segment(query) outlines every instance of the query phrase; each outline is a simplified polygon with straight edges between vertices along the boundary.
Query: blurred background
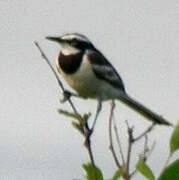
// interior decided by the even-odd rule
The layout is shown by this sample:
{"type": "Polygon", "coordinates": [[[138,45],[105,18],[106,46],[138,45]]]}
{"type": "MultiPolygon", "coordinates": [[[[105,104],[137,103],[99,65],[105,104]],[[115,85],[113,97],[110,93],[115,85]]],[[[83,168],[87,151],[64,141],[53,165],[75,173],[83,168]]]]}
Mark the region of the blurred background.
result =
{"type": "MultiPolygon", "coordinates": [[[[0,124],[0,179],[31,180],[84,179],[81,164],[89,161],[87,152],[83,146],[84,139],[71,125],[70,120],[58,114],[57,109],[61,108],[70,110],[68,104],[60,104],[61,92],[54,76],[34,45],[35,39],[39,42],[45,52],[52,61],[61,48],[56,44],[47,41],[43,38],[48,35],[61,35],[68,32],[78,32],[86,35],[104,54],[115,67],[123,78],[128,93],[175,124],[179,118],[179,11],[179,4],[177,0],[170,1],[166,0],[140,0],[136,1],[128,0],[116,0],[112,1],[96,0],[85,1],[81,0],[70,1],[54,0],[32,0],[20,1],[0,0],[0,59],[1,63],[0,68],[0,124]]],[[[109,150],[108,127],[109,102],[105,102],[96,126],[95,132],[92,138],[94,152],[97,165],[102,169],[106,178],[110,178],[116,169],[112,156],[109,150]]],[[[158,125],[149,136],[149,146],[156,140],[156,146],[148,162],[155,174],[159,175],[160,171],[163,166],[168,153],[168,142],[172,129],[158,125]]],[[[140,116],[117,101],[115,115],[124,151],[126,150],[127,138],[125,120],[129,120],[130,125],[135,125],[135,134],[139,134],[142,130],[150,124],[140,116]]],[[[79,110],[84,113],[95,111],[96,102],[92,100],[74,100],[79,110]]],[[[143,146],[142,142],[135,145],[132,161],[134,165],[143,146]]],[[[135,176],[134,179],[144,179],[140,176],[135,176]]]]}

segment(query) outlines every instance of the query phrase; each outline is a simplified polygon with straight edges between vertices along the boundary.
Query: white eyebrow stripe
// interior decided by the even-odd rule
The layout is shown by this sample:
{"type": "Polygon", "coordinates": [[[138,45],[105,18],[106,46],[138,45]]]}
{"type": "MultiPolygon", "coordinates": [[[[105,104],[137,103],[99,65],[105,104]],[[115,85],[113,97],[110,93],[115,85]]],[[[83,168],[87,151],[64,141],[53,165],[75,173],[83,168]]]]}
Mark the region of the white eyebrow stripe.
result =
{"type": "Polygon", "coordinates": [[[75,34],[66,34],[65,36],[64,34],[61,38],[64,40],[71,40],[76,38],[78,40],[86,42],[90,42],[86,37],[81,35],[75,34]]]}

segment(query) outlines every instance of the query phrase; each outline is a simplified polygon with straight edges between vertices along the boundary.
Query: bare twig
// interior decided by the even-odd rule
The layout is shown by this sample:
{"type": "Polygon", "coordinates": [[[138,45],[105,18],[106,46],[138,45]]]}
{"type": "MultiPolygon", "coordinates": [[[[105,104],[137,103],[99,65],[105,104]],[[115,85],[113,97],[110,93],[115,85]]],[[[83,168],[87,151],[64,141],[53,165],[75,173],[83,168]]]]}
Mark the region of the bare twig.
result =
{"type": "Polygon", "coordinates": [[[91,133],[92,133],[90,128],[89,127],[87,121],[84,126],[84,130],[85,142],[84,144],[88,151],[91,161],[92,165],[95,166],[94,157],[92,152],[91,143],[91,138],[90,140],[91,135],[90,137],[91,133]]]}
{"type": "Polygon", "coordinates": [[[148,142],[148,138],[147,134],[143,137],[145,137],[144,144],[143,157],[144,163],[147,159],[147,154],[149,151],[148,142]]]}
{"type": "Polygon", "coordinates": [[[114,106],[114,101],[112,101],[110,113],[109,120],[109,139],[110,143],[109,147],[113,156],[115,162],[117,167],[119,168],[117,169],[122,169],[122,167],[117,157],[114,147],[113,139],[112,134],[112,121],[114,109],[115,105],[114,106]]]}
{"type": "Polygon", "coordinates": [[[133,133],[134,129],[134,127],[129,127],[129,125],[127,121],[126,122],[126,123],[128,131],[128,149],[127,153],[126,168],[126,178],[127,176],[126,180],[131,178],[134,174],[135,176],[136,170],[134,170],[131,174],[130,171],[130,159],[132,151],[133,144],[138,141],[144,137],[145,138],[144,145],[144,149],[142,155],[143,160],[146,161],[154,147],[154,144],[151,149],[149,149],[148,144],[148,139],[147,134],[151,131],[152,131],[155,125],[155,123],[154,123],[150,126],[143,132],[135,138],[134,137],[133,133]]]}
{"type": "MultiPolygon", "coordinates": [[[[36,46],[39,50],[43,59],[46,61],[53,73],[54,74],[57,81],[64,95],[66,92],[66,91],[60,79],[59,78],[59,77],[52,65],[47,57],[40,46],[36,40],[35,42],[34,42],[36,46]]],[[[73,103],[70,98],[70,95],[68,99],[67,97],[67,100],[71,106],[75,114],[79,115],[80,117],[80,115],[77,111],[73,103]]]]}
{"type": "Polygon", "coordinates": [[[170,161],[171,157],[171,153],[169,153],[163,167],[161,171],[162,172],[165,170],[170,161]]]}
{"type": "MultiPolygon", "coordinates": [[[[149,152],[148,143],[148,138],[146,134],[145,136],[144,147],[143,151],[140,156],[141,159],[145,162],[146,162],[148,157],[147,154],[149,152]]],[[[137,172],[137,169],[134,169],[136,170],[132,170],[134,171],[130,173],[130,177],[132,178],[137,172]]]]}
{"type": "Polygon", "coordinates": [[[154,123],[153,122],[151,126],[150,126],[143,132],[132,140],[137,141],[144,137],[146,136],[144,135],[146,135],[151,131],[152,131],[154,127],[156,124],[154,123]]]}
{"type": "Polygon", "coordinates": [[[150,157],[150,156],[152,153],[155,147],[156,143],[156,141],[154,141],[148,151],[147,158],[150,157]]]}
{"type": "Polygon", "coordinates": [[[63,85],[58,76],[58,75],[52,65],[47,57],[39,45],[37,41],[36,41],[34,42],[36,46],[39,50],[43,59],[46,61],[52,71],[55,76],[57,81],[58,81],[58,83],[64,93],[65,89],[63,85]]]}
{"type": "Polygon", "coordinates": [[[120,140],[118,131],[116,123],[115,118],[113,118],[113,124],[114,130],[116,137],[116,139],[119,149],[120,154],[121,156],[123,166],[125,163],[124,153],[123,152],[121,142],[120,140]]]}
{"type": "MultiPolygon", "coordinates": [[[[144,146],[144,147],[141,157],[142,155],[141,159],[142,158],[144,162],[146,162],[150,156],[152,152],[155,147],[156,142],[154,141],[150,148],[149,149],[148,143],[148,139],[147,134],[143,137],[145,137],[144,146]]],[[[130,176],[131,178],[136,174],[137,170],[136,169],[132,171],[134,172],[131,172],[130,176]]]]}
{"type": "Polygon", "coordinates": [[[156,144],[155,140],[149,149],[148,142],[148,137],[146,133],[145,137],[144,146],[143,155],[143,159],[145,163],[149,157],[154,149],[156,144]]]}
{"type": "MultiPolygon", "coordinates": [[[[93,155],[91,147],[91,141],[90,136],[92,133],[88,125],[88,122],[85,122],[85,124],[80,123],[80,125],[82,128],[83,129],[82,132],[85,138],[85,147],[87,148],[90,159],[93,166],[95,166],[94,158],[93,155]]],[[[36,46],[40,52],[42,57],[47,63],[55,76],[58,83],[63,93],[64,96],[68,91],[66,91],[62,83],[59,78],[59,77],[49,60],[38,43],[36,40],[35,42],[34,42],[36,46]]],[[[78,112],[73,103],[71,99],[71,98],[70,94],[66,99],[69,103],[75,114],[81,118],[82,120],[83,118],[78,112]]]]}
{"type": "Polygon", "coordinates": [[[134,137],[134,126],[130,127],[127,121],[126,122],[128,134],[128,146],[127,150],[126,161],[125,160],[123,153],[119,136],[118,131],[115,120],[113,120],[114,102],[113,102],[111,106],[110,114],[109,119],[109,131],[110,149],[112,153],[113,157],[117,167],[121,170],[123,178],[126,180],[132,179],[131,178],[134,174],[135,176],[136,170],[130,173],[130,163],[132,151],[132,148],[135,143],[144,137],[145,137],[144,145],[144,149],[142,155],[142,156],[145,162],[146,161],[149,155],[149,152],[152,151],[154,146],[151,149],[151,151],[148,147],[148,139],[147,134],[152,130],[155,125],[156,124],[153,124],[150,126],[143,132],[135,138],[134,137]],[[121,165],[119,161],[117,155],[115,151],[112,133],[112,124],[113,126],[116,138],[117,144],[118,144],[122,161],[122,163],[121,165]]]}
{"type": "Polygon", "coordinates": [[[126,122],[128,133],[128,147],[127,156],[126,160],[127,158],[126,163],[126,174],[125,172],[126,176],[126,180],[129,180],[130,178],[130,174],[129,176],[130,172],[129,173],[130,169],[130,161],[132,149],[132,146],[134,142],[133,133],[134,127],[129,127],[129,125],[127,121],[126,122]]]}

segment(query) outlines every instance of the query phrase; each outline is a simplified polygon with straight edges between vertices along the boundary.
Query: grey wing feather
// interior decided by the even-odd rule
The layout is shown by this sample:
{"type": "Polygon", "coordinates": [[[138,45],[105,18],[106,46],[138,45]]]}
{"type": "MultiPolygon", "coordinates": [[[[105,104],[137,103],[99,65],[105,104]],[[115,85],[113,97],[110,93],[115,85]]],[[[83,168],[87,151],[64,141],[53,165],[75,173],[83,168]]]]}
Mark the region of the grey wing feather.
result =
{"type": "Polygon", "coordinates": [[[107,82],[113,86],[114,87],[119,89],[123,91],[125,91],[124,85],[122,80],[119,75],[115,69],[105,57],[97,50],[88,50],[87,53],[88,56],[94,72],[97,77],[107,82]]]}

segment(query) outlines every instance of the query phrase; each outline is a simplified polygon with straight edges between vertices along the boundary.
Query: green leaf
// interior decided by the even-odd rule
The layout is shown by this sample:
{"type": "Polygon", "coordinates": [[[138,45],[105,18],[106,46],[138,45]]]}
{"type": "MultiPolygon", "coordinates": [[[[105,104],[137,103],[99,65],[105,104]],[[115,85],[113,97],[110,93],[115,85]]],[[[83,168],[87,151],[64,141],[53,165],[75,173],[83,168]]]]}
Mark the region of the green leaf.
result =
{"type": "Polygon", "coordinates": [[[81,116],[76,114],[72,112],[66,111],[67,110],[58,109],[58,112],[63,115],[77,120],[79,121],[80,120],[81,122],[81,116]]]}
{"type": "Polygon", "coordinates": [[[73,127],[76,129],[83,135],[83,128],[81,124],[74,122],[72,122],[73,127]]]}
{"type": "Polygon", "coordinates": [[[179,159],[177,160],[172,163],[167,167],[165,169],[160,176],[158,180],[179,180],[179,159]]]}
{"type": "Polygon", "coordinates": [[[155,178],[152,171],[151,170],[148,166],[144,161],[142,158],[140,158],[136,166],[136,169],[148,180],[155,180],[155,178]]]}
{"type": "Polygon", "coordinates": [[[93,165],[89,163],[87,164],[83,164],[83,169],[85,170],[86,174],[85,176],[86,180],[103,180],[103,176],[101,170],[98,168],[93,166],[93,165]]]}
{"type": "Polygon", "coordinates": [[[179,123],[178,123],[175,128],[172,134],[170,141],[170,152],[172,155],[175,151],[179,150],[179,123]]]}
{"type": "Polygon", "coordinates": [[[58,113],[62,114],[63,115],[73,119],[78,120],[78,122],[82,123],[82,124],[86,123],[91,115],[91,113],[85,114],[83,116],[79,114],[76,114],[72,112],[67,111],[62,109],[58,109],[58,113]]]}
{"type": "Polygon", "coordinates": [[[117,170],[111,180],[119,180],[122,175],[121,171],[119,170],[117,170]]]}

